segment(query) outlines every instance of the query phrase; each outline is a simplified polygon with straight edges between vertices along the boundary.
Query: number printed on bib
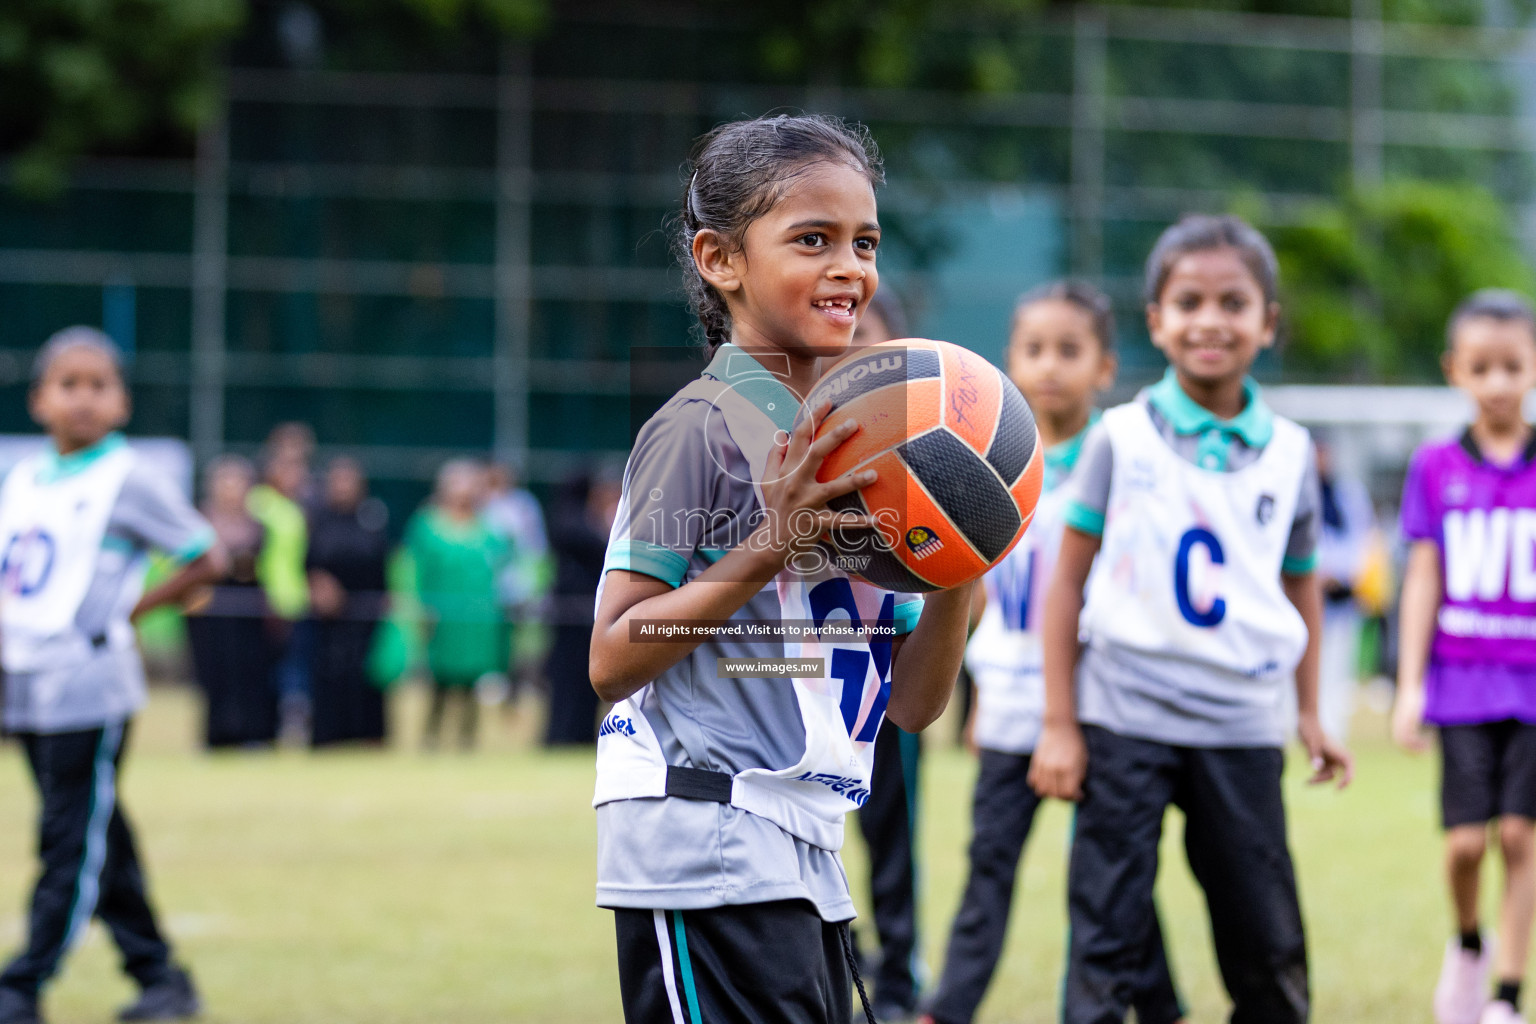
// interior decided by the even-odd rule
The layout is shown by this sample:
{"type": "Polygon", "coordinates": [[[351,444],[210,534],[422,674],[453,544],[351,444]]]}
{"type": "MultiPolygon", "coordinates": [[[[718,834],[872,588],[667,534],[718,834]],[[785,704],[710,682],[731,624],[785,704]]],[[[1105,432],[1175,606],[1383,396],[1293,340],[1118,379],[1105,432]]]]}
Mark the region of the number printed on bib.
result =
{"type": "MultiPolygon", "coordinates": [[[[873,641],[866,650],[834,648],[828,673],[842,683],[839,705],[848,732],[856,742],[873,742],[890,695],[891,644],[887,641],[873,641]],[[862,728],[853,736],[864,695],[864,687],[872,659],[879,681],[880,690],[862,728]]],[[[849,579],[835,578],[820,582],[808,593],[815,626],[822,629],[833,610],[842,610],[849,616],[850,624],[856,629],[864,628],[849,579]]],[[[886,593],[882,602],[877,625],[888,625],[894,621],[894,594],[886,593]]]]}

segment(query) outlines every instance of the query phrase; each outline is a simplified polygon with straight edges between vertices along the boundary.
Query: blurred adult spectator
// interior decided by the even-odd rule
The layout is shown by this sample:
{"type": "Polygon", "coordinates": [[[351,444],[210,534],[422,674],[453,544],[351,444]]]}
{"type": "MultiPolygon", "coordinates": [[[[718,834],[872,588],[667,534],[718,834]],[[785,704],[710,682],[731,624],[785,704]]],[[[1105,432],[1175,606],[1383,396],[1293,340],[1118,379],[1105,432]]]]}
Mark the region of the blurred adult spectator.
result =
{"type": "Polygon", "coordinates": [[[278,699],[274,681],[275,644],[266,600],[257,578],[257,565],[267,536],[263,525],[248,512],[247,501],[256,474],[253,465],[242,457],[226,456],[213,462],[205,475],[205,494],[200,508],[230,556],[230,571],[188,615],[186,621],[195,677],[206,698],[204,741],[209,748],[268,745],[275,741],[278,728],[278,699]]]}
{"type": "Polygon", "coordinates": [[[247,503],[249,511],[268,531],[269,537],[257,566],[258,577],[275,612],[286,619],[296,620],[307,611],[309,598],[304,562],[308,541],[307,518],[298,500],[308,475],[307,465],[293,452],[279,450],[268,455],[264,461],[261,481],[250,489],[247,503]]]}
{"type": "Polygon", "coordinates": [[[350,457],[331,460],[324,478],[321,503],[312,518],[306,564],[316,632],[312,684],[311,743],[316,747],[347,742],[381,743],[387,735],[384,695],[368,676],[366,666],[378,623],[385,611],[386,565],[388,556],[387,511],[382,502],[368,496],[366,479],[360,465],[350,457]]]}
{"type": "Polygon", "coordinates": [[[1339,741],[1346,740],[1354,711],[1360,672],[1360,644],[1362,624],[1360,584],[1367,566],[1376,527],[1374,511],[1367,489],[1360,481],[1336,471],[1331,444],[1324,438],[1316,442],[1322,513],[1318,571],[1324,590],[1324,618],[1320,649],[1319,710],[1323,729],[1339,741]]]}
{"type": "Polygon", "coordinates": [[[282,459],[299,468],[301,474],[286,493],[307,511],[317,507],[321,500],[321,495],[317,495],[311,471],[316,449],[316,438],[313,429],[306,423],[294,421],[278,423],[270,430],[264,446],[264,455],[267,460],[282,459]]]}
{"type": "Polygon", "coordinates": [[[507,544],[480,515],[486,486],[482,467],[471,460],[452,460],[440,468],[432,500],[415,514],[406,531],[405,544],[413,562],[416,584],[428,628],[427,661],[432,681],[432,697],[422,742],[429,749],[437,748],[450,702],[458,706],[460,747],[473,747],[478,727],[476,683],[484,674],[502,671],[506,658],[497,580],[506,560],[507,544]]]}
{"type": "Polygon", "coordinates": [[[310,604],[305,562],[309,534],[306,515],[300,501],[308,485],[309,471],[306,450],[299,441],[273,431],[275,440],[267,446],[262,482],[251,489],[247,503],[249,511],[266,529],[266,542],[257,563],[257,575],[273,613],[284,624],[279,641],[279,654],[275,672],[280,701],[281,733],[294,740],[308,731],[310,666],[313,655],[313,629],[305,620],[310,604]]]}
{"type": "Polygon", "coordinates": [[[492,463],[486,470],[487,493],[483,513],[489,525],[509,540],[514,549],[499,582],[504,602],[510,606],[526,605],[540,597],[547,588],[545,562],[550,551],[543,511],[534,495],[522,486],[515,467],[504,463],[492,463]]]}
{"type": "Polygon", "coordinates": [[[486,469],[487,497],[482,512],[488,524],[508,542],[508,559],[498,581],[506,624],[503,648],[509,654],[507,670],[514,696],[534,676],[548,649],[547,630],[542,618],[551,580],[550,554],[543,511],[536,497],[521,485],[515,466],[505,463],[490,463],[486,469]]]}
{"type": "Polygon", "coordinates": [[[550,536],[557,562],[554,589],[555,627],[553,644],[544,670],[549,686],[549,713],[545,741],[548,746],[595,744],[599,702],[590,680],[589,663],[594,601],[621,489],[621,479],[617,473],[603,473],[594,477],[584,474],[570,479],[562,486],[552,509],[550,536]]]}

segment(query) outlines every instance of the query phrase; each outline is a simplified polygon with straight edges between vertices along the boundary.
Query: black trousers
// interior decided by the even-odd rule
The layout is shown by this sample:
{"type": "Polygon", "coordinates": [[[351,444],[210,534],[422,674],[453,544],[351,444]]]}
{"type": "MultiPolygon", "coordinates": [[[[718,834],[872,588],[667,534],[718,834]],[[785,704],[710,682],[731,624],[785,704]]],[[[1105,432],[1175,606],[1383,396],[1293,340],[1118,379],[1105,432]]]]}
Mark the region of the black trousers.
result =
{"type": "MultiPolygon", "coordinates": [[[[942,976],[928,1009],[937,1024],[970,1024],[989,987],[1004,945],[1021,855],[1041,800],[1027,782],[1031,756],[982,749],[972,808],[973,837],[969,849],[969,873],[961,904],[953,921],[942,976]]],[[[1172,1024],[1184,1015],[1165,953],[1156,913],[1131,1001],[1139,1024],[1172,1024]]]]}
{"type": "Polygon", "coordinates": [[[920,736],[901,730],[887,719],[882,723],[876,739],[870,796],[858,813],[859,826],[868,848],[874,923],[882,952],[873,979],[874,998],[881,1003],[909,1007],[916,1003],[919,981],[916,970],[918,931],[916,898],[917,868],[914,840],[917,828],[920,752],[920,736]]]}
{"type": "Polygon", "coordinates": [[[353,742],[379,743],[385,740],[387,733],[386,706],[384,693],[369,678],[366,666],[378,623],[368,619],[320,620],[317,624],[312,684],[311,745],[317,747],[353,742]]]}
{"type": "Polygon", "coordinates": [[[62,959],[95,915],[105,924],[122,954],[124,970],[144,987],[160,981],[170,968],[171,953],[148,899],[131,829],[117,799],[117,776],[127,732],[127,724],[60,734],[20,734],[40,797],[39,852],[42,868],[31,899],[27,945],[0,974],[0,984],[33,996],[57,970],[62,959]]]}
{"type": "Polygon", "coordinates": [[[626,1024],[685,1024],[723,1022],[734,1024],[851,1024],[853,993],[846,954],[847,924],[823,922],[812,905],[802,899],[684,911],[615,909],[620,988],[626,1024]]]}
{"type": "Polygon", "coordinates": [[[545,735],[545,745],[593,745],[597,738],[599,700],[591,682],[588,670],[592,629],[591,623],[566,624],[556,627],[551,650],[544,666],[549,688],[548,718],[545,735]]]}
{"type": "Polygon", "coordinates": [[[1282,751],[1272,748],[1187,748],[1125,737],[1092,725],[1084,729],[1089,755],[1088,775],[1077,813],[1069,876],[1070,943],[1063,1012],[1064,1024],[1122,1024],[1143,970],[1146,945],[1157,926],[1153,895],[1164,812],[1170,803],[1185,813],[1185,849],[1192,872],[1205,893],[1220,972],[1234,1004],[1230,1024],[1303,1024],[1310,1014],[1306,947],[1281,795],[1282,751]]]}
{"type": "Polygon", "coordinates": [[[185,620],[195,677],[206,698],[204,742],[210,748],[271,745],[277,738],[279,720],[278,695],[273,678],[276,649],[267,624],[262,617],[246,615],[190,615],[185,620]]]}

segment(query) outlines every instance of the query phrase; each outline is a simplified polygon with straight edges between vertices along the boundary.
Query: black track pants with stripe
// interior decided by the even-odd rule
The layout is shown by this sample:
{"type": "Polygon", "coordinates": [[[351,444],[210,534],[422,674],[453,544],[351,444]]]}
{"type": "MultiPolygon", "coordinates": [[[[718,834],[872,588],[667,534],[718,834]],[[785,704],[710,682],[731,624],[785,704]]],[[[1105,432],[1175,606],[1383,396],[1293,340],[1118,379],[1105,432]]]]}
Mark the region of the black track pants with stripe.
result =
{"type": "Polygon", "coordinates": [[[853,995],[844,948],[846,924],[824,922],[809,902],[795,900],[682,911],[615,909],[620,986],[626,1024],[850,1024],[853,995]]]}
{"type": "Polygon", "coordinates": [[[103,920],[122,954],[124,970],[143,986],[159,981],[170,966],[170,953],[145,894],[145,884],[129,824],[118,803],[117,782],[127,725],[115,725],[97,729],[56,734],[20,734],[40,797],[39,852],[42,868],[31,899],[27,947],[0,973],[0,984],[32,995],[56,972],[64,955],[83,934],[93,915],[103,920]]]}

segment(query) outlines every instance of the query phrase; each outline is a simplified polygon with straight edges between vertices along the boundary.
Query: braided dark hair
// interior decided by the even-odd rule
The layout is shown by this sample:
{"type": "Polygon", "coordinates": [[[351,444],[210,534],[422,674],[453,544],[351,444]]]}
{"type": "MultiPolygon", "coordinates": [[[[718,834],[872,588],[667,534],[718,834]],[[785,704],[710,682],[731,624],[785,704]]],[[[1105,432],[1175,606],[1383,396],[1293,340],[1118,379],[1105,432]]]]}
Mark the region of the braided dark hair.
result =
{"type": "Polygon", "coordinates": [[[683,198],[673,237],[673,250],[683,272],[685,292],[698,321],[705,348],[711,352],[730,339],[731,323],[725,299],[703,279],[693,259],[693,240],[700,230],[716,231],[727,248],[740,249],[748,225],[774,207],[803,170],[819,162],[845,163],[865,175],[875,188],[884,183],[883,162],[868,129],[828,115],[780,115],[722,124],[697,140],[686,165],[683,198]]]}

